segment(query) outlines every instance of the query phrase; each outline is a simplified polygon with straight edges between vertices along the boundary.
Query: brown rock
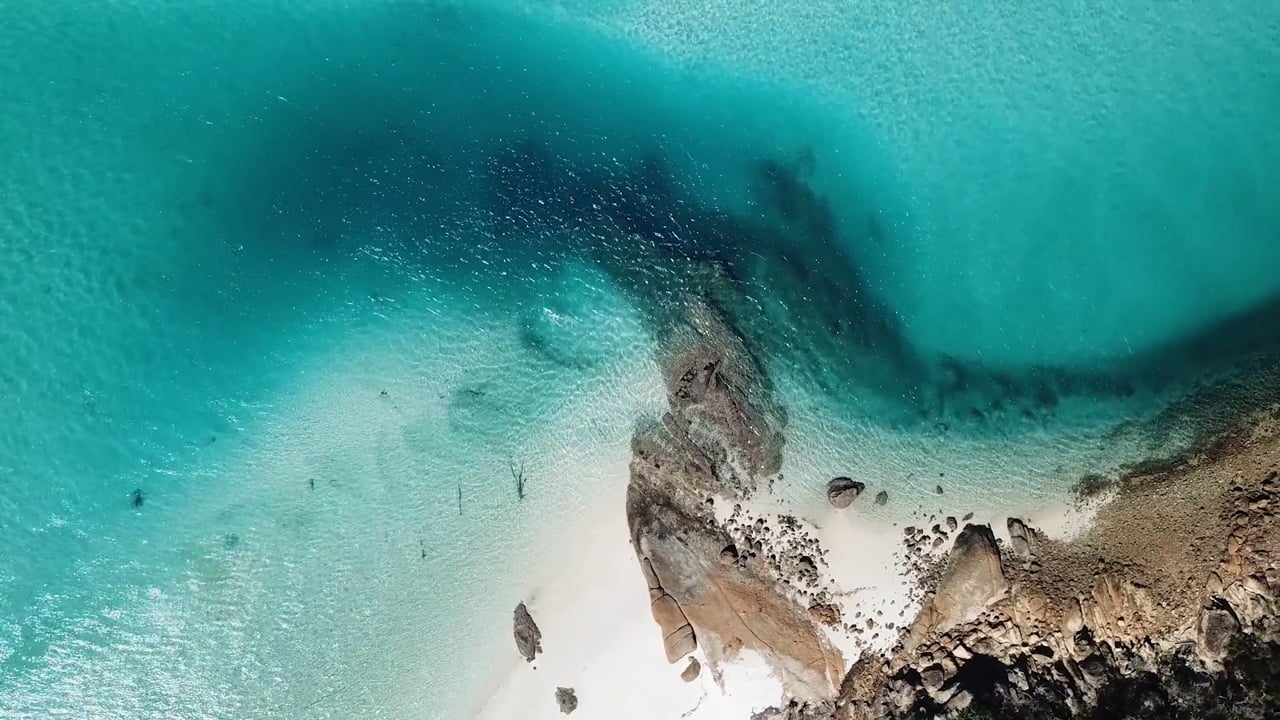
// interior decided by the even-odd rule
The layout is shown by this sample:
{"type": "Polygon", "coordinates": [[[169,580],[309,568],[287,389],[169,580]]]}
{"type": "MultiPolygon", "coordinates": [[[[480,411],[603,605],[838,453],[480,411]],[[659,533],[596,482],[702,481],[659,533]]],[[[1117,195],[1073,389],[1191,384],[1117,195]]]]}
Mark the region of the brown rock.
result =
{"type": "Polygon", "coordinates": [[[988,525],[968,525],[957,534],[946,570],[931,603],[936,614],[934,625],[940,632],[959,624],[975,620],[988,605],[1004,596],[1008,590],[1008,583],[1004,575],[994,535],[988,525]]]}
{"type": "Polygon", "coordinates": [[[840,509],[847,508],[865,489],[865,484],[853,480],[847,477],[837,477],[828,482],[827,493],[827,498],[831,505],[840,509]]]}
{"type": "Polygon", "coordinates": [[[570,688],[558,687],[555,692],[555,698],[561,712],[567,715],[572,713],[578,707],[578,701],[574,689],[570,688]]]}
{"type": "Polygon", "coordinates": [[[1017,556],[1021,558],[1026,559],[1030,557],[1032,553],[1031,542],[1033,530],[1032,532],[1021,519],[1011,517],[1007,519],[1007,528],[1010,535],[1012,549],[1017,556]]]}
{"type": "Polygon", "coordinates": [[[691,657],[687,666],[681,673],[680,677],[685,683],[690,683],[697,679],[700,673],[701,665],[697,659],[691,657]]]}
{"type": "Polygon", "coordinates": [[[528,662],[532,662],[538,653],[543,652],[540,644],[541,632],[532,618],[525,604],[521,602],[517,606],[514,612],[514,637],[519,652],[528,662]]]}
{"type": "Polygon", "coordinates": [[[655,621],[662,630],[664,637],[689,623],[679,605],[672,596],[664,594],[651,602],[651,613],[655,621]]]}

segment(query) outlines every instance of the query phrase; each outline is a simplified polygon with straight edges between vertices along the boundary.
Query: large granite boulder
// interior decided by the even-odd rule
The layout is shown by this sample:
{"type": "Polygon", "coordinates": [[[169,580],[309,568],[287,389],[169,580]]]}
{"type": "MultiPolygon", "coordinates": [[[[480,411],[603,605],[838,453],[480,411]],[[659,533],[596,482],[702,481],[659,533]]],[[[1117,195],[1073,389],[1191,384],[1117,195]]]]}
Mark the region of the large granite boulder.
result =
{"type": "Polygon", "coordinates": [[[865,489],[865,484],[846,477],[836,477],[829,482],[827,488],[827,498],[830,504],[839,509],[843,509],[849,507],[865,489]]]}
{"type": "Polygon", "coordinates": [[[956,537],[947,567],[931,603],[934,629],[944,631],[960,624],[973,621],[992,603],[1004,597],[1009,588],[1003,569],[997,544],[991,528],[985,525],[966,525],[956,537]]]}

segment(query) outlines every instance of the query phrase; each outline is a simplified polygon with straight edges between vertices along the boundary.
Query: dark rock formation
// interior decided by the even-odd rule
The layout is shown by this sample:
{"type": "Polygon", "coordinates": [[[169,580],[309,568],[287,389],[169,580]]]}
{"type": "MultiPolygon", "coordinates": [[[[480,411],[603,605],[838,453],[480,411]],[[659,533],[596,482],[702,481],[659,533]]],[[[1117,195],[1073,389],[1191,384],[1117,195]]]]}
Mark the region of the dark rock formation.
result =
{"type": "Polygon", "coordinates": [[[578,707],[578,700],[575,692],[573,688],[558,687],[555,692],[555,699],[561,712],[567,715],[572,713],[578,707]]]}
{"type": "Polygon", "coordinates": [[[876,494],[875,500],[875,505],[882,506],[886,505],[889,499],[889,495],[887,491],[881,491],[876,494]]]}
{"type": "Polygon", "coordinates": [[[865,489],[865,484],[853,480],[847,477],[837,477],[829,481],[827,488],[827,498],[830,504],[839,509],[847,508],[865,489]]]}
{"type": "MultiPolygon", "coordinates": [[[[831,697],[844,671],[843,659],[806,610],[784,591],[786,586],[767,559],[761,536],[735,538],[714,514],[707,497],[735,500],[749,496],[780,469],[784,415],[772,406],[768,388],[752,358],[713,312],[695,313],[686,335],[669,340],[674,351],[665,361],[671,409],[657,424],[639,430],[633,439],[631,473],[627,494],[627,516],[634,546],[649,589],[654,618],[660,628],[668,659],[675,662],[700,647],[710,668],[746,649],[761,653],[777,675],[803,697],[831,697]],[[729,565],[721,563],[722,552],[733,544],[739,560],[729,565]]],[[[786,566],[800,568],[798,555],[786,566]]]]}
{"type": "Polygon", "coordinates": [[[514,613],[514,637],[519,652],[528,662],[532,662],[538,653],[542,652],[540,630],[529,613],[525,603],[521,602],[516,607],[514,613]]]}

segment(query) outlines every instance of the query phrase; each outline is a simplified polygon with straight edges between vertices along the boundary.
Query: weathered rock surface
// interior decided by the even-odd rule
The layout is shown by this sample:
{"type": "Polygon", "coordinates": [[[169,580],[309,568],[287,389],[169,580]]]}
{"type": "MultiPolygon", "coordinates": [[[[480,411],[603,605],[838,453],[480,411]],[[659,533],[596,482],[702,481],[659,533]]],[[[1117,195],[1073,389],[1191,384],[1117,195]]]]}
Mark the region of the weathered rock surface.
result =
{"type": "Polygon", "coordinates": [[[967,525],[956,537],[948,562],[947,568],[933,598],[921,615],[927,613],[930,630],[945,631],[957,625],[975,620],[989,605],[1005,596],[1009,589],[994,536],[989,526],[967,525]]]}
{"type": "Polygon", "coordinates": [[[570,714],[576,710],[578,705],[578,701],[574,688],[558,687],[555,692],[555,699],[561,712],[566,715],[570,714]]]}
{"type": "Polygon", "coordinates": [[[1020,518],[1007,518],[1006,526],[1010,537],[1012,550],[1017,557],[1028,560],[1033,554],[1033,545],[1038,533],[1033,529],[1029,527],[1020,518]]]}
{"type": "Polygon", "coordinates": [[[847,477],[837,477],[829,481],[827,488],[827,499],[831,505],[839,509],[847,508],[858,498],[865,489],[865,484],[853,480],[847,477]]]}
{"type": "Polygon", "coordinates": [[[640,563],[649,589],[651,614],[662,632],[664,648],[668,662],[675,663],[695,650],[697,646],[694,632],[678,602],[664,590],[648,558],[643,558],[640,563]]]}
{"type": "Polygon", "coordinates": [[[534,621],[525,604],[521,602],[516,607],[514,613],[514,637],[519,652],[528,662],[532,662],[538,653],[543,651],[540,643],[542,635],[540,630],[534,621]]]}
{"type": "Polygon", "coordinates": [[[1263,434],[1253,430],[1246,446],[1233,446],[1212,462],[1133,481],[1099,512],[1094,526],[1074,541],[1050,540],[1018,518],[1009,518],[1010,546],[1003,557],[989,528],[970,525],[961,530],[933,595],[889,657],[864,657],[853,667],[842,686],[838,708],[830,717],[840,720],[949,716],[975,704],[994,718],[1058,717],[1206,717],[1229,708],[1232,717],[1266,718],[1275,710],[1268,694],[1280,690],[1280,603],[1277,598],[1280,576],[1280,427],[1263,434]]]}

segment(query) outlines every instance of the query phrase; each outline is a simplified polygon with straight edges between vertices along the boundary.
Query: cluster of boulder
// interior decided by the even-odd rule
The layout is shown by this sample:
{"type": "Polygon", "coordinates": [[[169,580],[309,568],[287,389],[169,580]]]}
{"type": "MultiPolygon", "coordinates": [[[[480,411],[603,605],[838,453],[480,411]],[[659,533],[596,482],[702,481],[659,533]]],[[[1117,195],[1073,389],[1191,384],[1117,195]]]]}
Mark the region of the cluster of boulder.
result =
{"type": "Polygon", "coordinates": [[[1280,548],[1272,503],[1280,499],[1275,474],[1253,489],[1239,488],[1235,525],[1220,564],[1189,597],[1161,597],[1117,568],[1092,572],[1091,582],[1067,592],[1037,578],[1041,560],[1047,573],[1069,558],[1021,519],[1008,520],[1009,544],[1002,550],[989,526],[967,525],[957,536],[940,582],[890,657],[864,657],[852,668],[832,719],[869,720],[910,716],[944,717],[962,712],[978,699],[988,711],[998,707],[1000,717],[1072,717],[1092,712],[1133,678],[1148,677],[1148,685],[1174,684],[1189,673],[1205,680],[1220,672],[1234,642],[1247,635],[1274,643],[1280,634],[1277,624],[1280,548]]]}

